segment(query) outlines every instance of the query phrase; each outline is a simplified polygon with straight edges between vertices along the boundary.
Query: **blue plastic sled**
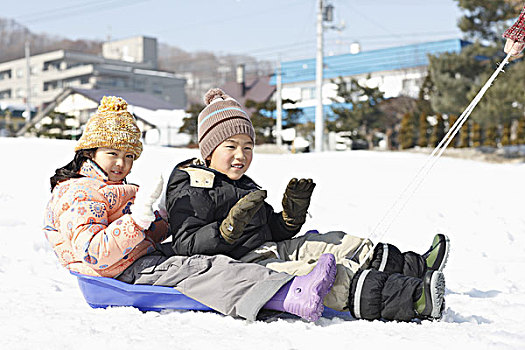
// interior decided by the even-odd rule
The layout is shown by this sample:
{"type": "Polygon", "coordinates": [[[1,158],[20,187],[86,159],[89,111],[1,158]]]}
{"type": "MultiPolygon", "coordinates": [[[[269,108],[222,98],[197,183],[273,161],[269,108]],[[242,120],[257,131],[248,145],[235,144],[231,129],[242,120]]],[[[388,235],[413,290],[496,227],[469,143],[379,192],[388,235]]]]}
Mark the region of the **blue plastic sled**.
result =
{"type": "Polygon", "coordinates": [[[105,308],[111,306],[131,306],[139,309],[142,311],[159,311],[169,309],[207,311],[211,311],[212,309],[170,287],[147,285],[135,285],[122,282],[112,278],[89,276],[71,272],[78,280],[79,286],[86,301],[92,308],[105,308]]]}
{"type": "MultiPolygon", "coordinates": [[[[106,308],[112,306],[120,306],[135,307],[142,311],[183,310],[206,311],[212,311],[214,310],[170,287],[147,285],[136,285],[130,284],[111,278],[89,276],[72,272],[70,273],[77,277],[79,286],[86,301],[92,308],[106,308]]],[[[349,312],[340,312],[325,307],[322,317],[340,317],[344,319],[351,319],[349,312]]]]}

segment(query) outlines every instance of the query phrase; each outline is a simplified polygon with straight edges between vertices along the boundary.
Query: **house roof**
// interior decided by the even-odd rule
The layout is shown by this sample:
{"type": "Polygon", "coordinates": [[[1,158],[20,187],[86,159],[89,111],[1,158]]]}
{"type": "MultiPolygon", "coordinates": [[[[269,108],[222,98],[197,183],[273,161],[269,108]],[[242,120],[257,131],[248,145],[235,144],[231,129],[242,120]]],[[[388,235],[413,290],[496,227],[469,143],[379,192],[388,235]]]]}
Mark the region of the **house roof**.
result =
{"type": "MultiPolygon", "coordinates": [[[[323,62],[324,67],[323,72],[324,79],[332,79],[341,76],[350,76],[375,72],[409,68],[421,66],[425,66],[429,64],[428,55],[435,55],[446,52],[460,52],[462,48],[471,43],[458,39],[449,39],[440,41],[415,44],[361,52],[356,54],[347,54],[331,56],[325,56],[323,62]]],[[[282,84],[289,83],[309,81],[315,81],[316,62],[315,58],[291,61],[286,61],[281,63],[282,76],[282,84]]],[[[276,83],[275,78],[271,78],[270,84],[275,85],[276,83]]]]}
{"type": "Polygon", "coordinates": [[[122,97],[130,105],[145,108],[151,110],[157,110],[162,109],[171,110],[178,109],[175,105],[162,99],[162,98],[142,92],[110,90],[108,89],[88,89],[70,88],[75,93],[80,94],[98,103],[102,98],[104,96],[115,96],[122,97]]]}
{"type": "MultiPolygon", "coordinates": [[[[98,105],[103,96],[118,96],[124,98],[130,105],[151,110],[165,109],[172,110],[177,109],[173,105],[155,96],[139,92],[121,92],[113,90],[95,89],[90,90],[69,87],[62,90],[60,94],[43,109],[37,112],[36,115],[17,132],[17,136],[24,135],[29,129],[57,107],[65,99],[69,96],[76,93],[81,95],[93,101],[98,105]]],[[[156,125],[141,117],[135,114],[136,119],[140,120],[151,127],[155,127],[156,125]]]]}
{"type": "Polygon", "coordinates": [[[241,105],[245,105],[246,100],[252,100],[256,102],[262,102],[266,101],[271,98],[277,87],[270,85],[270,77],[266,76],[258,77],[246,80],[245,85],[245,90],[243,94],[243,88],[241,83],[233,82],[228,82],[221,87],[226,93],[238,101],[241,105]]]}

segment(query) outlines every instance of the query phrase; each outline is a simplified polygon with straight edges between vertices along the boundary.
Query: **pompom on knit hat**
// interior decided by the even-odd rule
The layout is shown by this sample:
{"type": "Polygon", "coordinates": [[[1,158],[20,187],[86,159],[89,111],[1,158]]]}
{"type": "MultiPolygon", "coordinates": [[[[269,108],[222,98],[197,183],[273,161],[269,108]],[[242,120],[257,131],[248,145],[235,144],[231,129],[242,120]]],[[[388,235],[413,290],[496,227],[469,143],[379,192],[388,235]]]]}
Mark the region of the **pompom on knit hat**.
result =
{"type": "Polygon", "coordinates": [[[101,101],[97,111],[87,122],[83,133],[75,147],[75,151],[94,148],[103,147],[115,149],[133,153],[137,160],[142,152],[143,146],[140,140],[141,132],[133,115],[127,111],[127,103],[123,98],[112,96],[104,96],[101,101]]]}
{"type": "Polygon", "coordinates": [[[255,131],[248,115],[237,101],[218,88],[208,90],[204,97],[204,102],[206,106],[201,112],[198,117],[198,140],[200,150],[203,160],[207,159],[219,145],[230,137],[239,134],[245,134],[249,135],[255,144],[255,131]]]}

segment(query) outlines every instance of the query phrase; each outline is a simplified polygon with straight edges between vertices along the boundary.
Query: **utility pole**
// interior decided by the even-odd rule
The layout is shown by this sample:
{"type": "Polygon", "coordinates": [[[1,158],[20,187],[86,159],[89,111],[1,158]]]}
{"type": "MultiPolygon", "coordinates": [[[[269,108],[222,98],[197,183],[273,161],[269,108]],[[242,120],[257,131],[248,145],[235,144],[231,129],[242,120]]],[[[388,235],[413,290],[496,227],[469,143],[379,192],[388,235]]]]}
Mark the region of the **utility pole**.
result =
{"type": "Polygon", "coordinates": [[[26,99],[25,118],[27,123],[29,123],[31,118],[31,109],[30,105],[31,101],[31,85],[30,76],[31,72],[30,67],[30,44],[29,39],[26,38],[25,44],[25,48],[26,70],[26,99]]]}
{"type": "Polygon", "coordinates": [[[281,62],[279,57],[277,69],[276,82],[276,143],[279,148],[283,147],[282,146],[282,80],[281,75],[282,77],[281,62]]]}
{"type": "Polygon", "coordinates": [[[317,43],[316,66],[316,95],[315,124],[315,152],[321,152],[323,149],[324,122],[322,97],[323,71],[323,0],[318,0],[317,25],[317,43]]]}

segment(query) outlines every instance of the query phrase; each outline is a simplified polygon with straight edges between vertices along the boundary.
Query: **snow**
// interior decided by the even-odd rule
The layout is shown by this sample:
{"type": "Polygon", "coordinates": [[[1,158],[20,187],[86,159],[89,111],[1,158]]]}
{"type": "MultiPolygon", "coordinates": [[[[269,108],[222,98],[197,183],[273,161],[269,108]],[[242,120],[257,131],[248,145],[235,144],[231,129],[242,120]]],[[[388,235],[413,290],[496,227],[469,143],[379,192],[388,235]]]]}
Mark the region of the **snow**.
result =
{"type": "MultiPolygon", "coordinates": [[[[188,349],[258,349],[379,348],[408,349],[420,346],[426,349],[524,349],[525,331],[521,318],[525,313],[525,215],[523,211],[525,164],[495,164],[442,157],[384,236],[384,240],[395,244],[402,250],[426,251],[435,233],[442,232],[451,237],[452,247],[446,270],[446,311],[440,323],[427,321],[408,323],[354,320],[349,314],[326,317],[314,324],[295,319],[281,319],[271,322],[250,322],[207,312],[141,312],[132,308],[91,309],[83,299],[75,278],[59,265],[41,230],[44,208],[49,197],[49,179],[55,169],[68,163],[73,157],[73,141],[0,138],[0,157],[2,166],[0,188],[0,349],[85,349],[100,348],[123,349],[167,348],[188,349]]],[[[426,159],[425,155],[394,152],[351,151],[338,153],[306,154],[256,154],[248,174],[268,191],[268,201],[279,211],[282,193],[290,177],[312,177],[317,183],[308,220],[303,229],[340,230],[365,237],[372,231],[426,159]]],[[[166,179],[175,164],[197,154],[196,150],[147,146],[127,180],[141,184],[162,171],[166,179]]]]}

